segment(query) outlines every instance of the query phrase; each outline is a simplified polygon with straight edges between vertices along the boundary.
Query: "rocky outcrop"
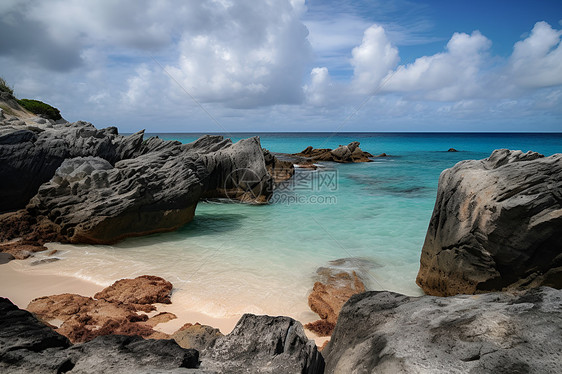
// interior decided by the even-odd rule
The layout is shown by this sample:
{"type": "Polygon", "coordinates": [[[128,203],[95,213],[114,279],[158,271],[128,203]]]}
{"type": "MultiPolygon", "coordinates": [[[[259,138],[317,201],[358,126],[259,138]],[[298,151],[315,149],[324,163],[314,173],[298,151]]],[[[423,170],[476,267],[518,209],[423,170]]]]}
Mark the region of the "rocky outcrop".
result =
{"type": "Polygon", "coordinates": [[[0,212],[6,212],[23,208],[37,192],[40,185],[50,180],[64,160],[79,157],[100,157],[112,164],[120,160],[132,157],[134,152],[142,141],[142,132],[126,137],[118,135],[115,127],[98,130],[91,124],[84,122],[77,123],[56,125],[48,124],[41,127],[19,126],[0,126],[0,178],[3,182],[0,187],[0,212]]]}
{"type": "Polygon", "coordinates": [[[202,352],[201,357],[201,368],[209,371],[222,373],[233,372],[264,373],[323,373],[324,362],[313,341],[308,340],[300,323],[288,317],[280,317],[260,316],[244,314],[231,333],[216,340],[215,344],[202,352]]]}
{"type": "Polygon", "coordinates": [[[286,160],[282,160],[277,157],[265,148],[263,150],[264,159],[268,173],[272,176],[274,183],[277,184],[288,180],[294,175],[295,171],[293,162],[286,160]]]}
{"type": "Polygon", "coordinates": [[[311,309],[320,316],[320,320],[306,324],[304,327],[319,336],[330,336],[337,322],[340,311],[343,306],[351,296],[358,293],[365,292],[365,285],[354,270],[345,271],[340,268],[335,267],[322,267],[317,270],[320,280],[314,283],[313,289],[308,298],[308,304],[311,309]]]}
{"type": "Polygon", "coordinates": [[[341,145],[335,149],[315,149],[311,146],[308,147],[301,152],[293,155],[295,156],[304,157],[316,161],[330,161],[342,163],[363,162],[370,162],[373,155],[367,152],[362,151],[359,147],[360,143],[355,141],[345,145],[341,145]]]}
{"type": "Polygon", "coordinates": [[[303,373],[318,374],[323,372],[324,362],[312,341],[308,341],[300,324],[287,317],[276,317],[244,315],[231,334],[224,336],[214,333],[213,342],[208,336],[196,342],[201,344],[203,353],[200,359],[198,350],[181,348],[174,340],[168,339],[161,340],[143,339],[137,336],[110,335],[100,336],[88,342],[72,345],[68,340],[40,322],[29,312],[20,310],[7,299],[0,298],[0,371],[4,373],[86,373],[115,372],[124,373],[157,373],[161,372],[186,373],[303,373]]]}
{"type": "Polygon", "coordinates": [[[84,374],[106,372],[133,373],[151,373],[161,371],[168,371],[181,368],[196,368],[198,364],[198,351],[182,349],[172,340],[145,340],[139,337],[111,335],[97,338],[87,343],[72,346],[68,339],[54,331],[39,321],[28,312],[19,309],[7,299],[0,298],[0,372],[7,373],[78,373],[84,374]]]}
{"type": "Polygon", "coordinates": [[[474,293],[511,288],[527,288],[545,285],[562,289],[562,153],[547,157],[534,152],[511,151],[503,149],[494,151],[489,158],[477,161],[463,161],[442,173],[439,180],[437,199],[422,251],[417,282],[427,294],[444,296],[462,293],[474,293]]]}
{"type": "Polygon", "coordinates": [[[474,296],[459,296],[444,298],[426,296],[415,298],[388,292],[369,292],[352,296],[348,303],[343,307],[331,341],[323,351],[326,362],[326,373],[496,373],[557,373],[562,371],[560,352],[562,348],[562,291],[544,287],[514,294],[504,293],[493,293],[474,296]]]}
{"type": "Polygon", "coordinates": [[[126,279],[120,280],[96,294],[93,298],[72,294],[63,294],[37,298],[28,305],[27,310],[33,313],[45,323],[60,324],[56,331],[70,339],[73,343],[89,341],[99,336],[112,334],[131,335],[137,335],[148,338],[161,337],[153,328],[156,324],[165,322],[176,317],[169,313],[165,315],[155,316],[149,319],[148,315],[139,312],[149,312],[155,310],[153,303],[171,303],[169,298],[172,288],[172,284],[161,278],[153,276],[141,276],[134,279],[126,279]]]}
{"type": "Polygon", "coordinates": [[[274,180],[267,170],[278,171],[276,158],[268,157],[268,169],[258,137],[244,139],[234,144],[221,136],[205,136],[195,142],[183,145],[175,141],[165,141],[155,138],[144,140],[142,131],[126,137],[118,135],[116,127],[98,130],[90,124],[82,122],[57,124],[46,122],[35,127],[0,125],[0,177],[5,181],[0,188],[0,212],[26,207],[18,212],[0,216],[1,241],[20,237],[24,240],[18,244],[42,244],[49,241],[77,243],[110,244],[127,237],[174,230],[188,223],[193,217],[197,202],[202,198],[217,197],[252,203],[266,203],[273,192],[274,180]]]}

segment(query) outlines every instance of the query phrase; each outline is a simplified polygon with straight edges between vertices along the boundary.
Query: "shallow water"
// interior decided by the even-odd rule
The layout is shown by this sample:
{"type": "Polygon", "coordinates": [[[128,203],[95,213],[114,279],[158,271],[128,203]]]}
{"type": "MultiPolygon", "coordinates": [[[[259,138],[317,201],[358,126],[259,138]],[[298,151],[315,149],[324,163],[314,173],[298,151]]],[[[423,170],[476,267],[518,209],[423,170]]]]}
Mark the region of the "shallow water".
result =
{"type": "MultiPolygon", "coordinates": [[[[435,200],[438,177],[442,170],[461,160],[486,158],[495,148],[505,148],[537,151],[547,155],[562,152],[562,134],[347,134],[331,136],[327,134],[261,134],[262,145],[274,152],[297,153],[308,146],[332,148],[356,140],[361,141],[361,148],[374,154],[387,153],[390,157],[377,159],[371,163],[341,165],[328,163],[317,171],[298,170],[294,180],[276,191],[271,204],[264,206],[202,202],[198,205],[195,220],[176,232],[129,239],[115,246],[62,245],[50,244],[62,261],[31,267],[30,271],[77,276],[106,286],[117,279],[147,274],[162,276],[175,284],[173,302],[214,317],[232,317],[246,312],[293,316],[305,322],[316,318],[307,305],[307,295],[312,287],[317,269],[336,259],[359,258],[368,288],[375,290],[385,289],[410,295],[422,295],[415,282],[421,249],[435,200]],[[461,152],[445,152],[452,146],[461,152]]],[[[198,134],[159,134],[161,138],[179,140],[185,143],[196,139],[198,134]]],[[[236,140],[253,134],[234,134],[236,140]]]]}

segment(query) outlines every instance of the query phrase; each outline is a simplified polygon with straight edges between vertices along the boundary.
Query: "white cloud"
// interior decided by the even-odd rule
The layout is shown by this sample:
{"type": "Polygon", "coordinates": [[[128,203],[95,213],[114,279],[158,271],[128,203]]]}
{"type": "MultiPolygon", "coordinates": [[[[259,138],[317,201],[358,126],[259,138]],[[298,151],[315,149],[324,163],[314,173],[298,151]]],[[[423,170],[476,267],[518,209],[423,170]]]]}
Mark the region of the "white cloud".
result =
{"type": "Polygon", "coordinates": [[[383,78],[395,67],[399,60],[398,49],[391,44],[386,35],[384,28],[378,25],[373,25],[364,32],[362,43],[352,50],[352,55],[351,64],[354,68],[354,72],[352,84],[353,90],[360,94],[370,94],[377,90],[382,82],[383,78]]]}
{"type": "Polygon", "coordinates": [[[509,70],[510,78],[522,87],[533,88],[556,86],[562,84],[562,49],[561,38],[562,32],[559,30],[554,30],[550,25],[545,22],[536,23],[529,36],[525,39],[516,43],[512,54],[509,61],[509,70]]]}
{"type": "Polygon", "coordinates": [[[411,93],[415,93],[416,98],[443,101],[459,100],[472,97],[480,91],[480,76],[491,42],[479,32],[475,31],[470,35],[463,33],[455,33],[447,44],[446,51],[430,56],[426,56],[416,59],[414,63],[399,67],[390,78],[386,87],[389,91],[411,93]]]}
{"type": "Polygon", "coordinates": [[[321,68],[316,68],[312,69],[311,74],[311,80],[310,84],[304,86],[304,90],[308,103],[315,106],[320,106],[325,105],[327,101],[331,96],[334,92],[332,91],[333,85],[328,70],[325,66],[321,68]]]}

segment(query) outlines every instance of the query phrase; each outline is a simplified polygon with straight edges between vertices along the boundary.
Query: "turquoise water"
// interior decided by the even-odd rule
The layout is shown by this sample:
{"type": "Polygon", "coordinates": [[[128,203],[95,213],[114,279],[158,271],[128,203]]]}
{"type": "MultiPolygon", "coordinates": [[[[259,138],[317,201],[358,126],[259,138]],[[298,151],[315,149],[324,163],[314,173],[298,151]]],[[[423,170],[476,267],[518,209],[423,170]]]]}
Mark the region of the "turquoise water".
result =
{"type": "MultiPolygon", "coordinates": [[[[344,258],[360,258],[368,288],[378,290],[384,289],[411,295],[420,295],[421,291],[415,283],[421,249],[435,200],[438,177],[443,170],[462,160],[487,158],[494,149],[505,148],[537,151],[546,155],[562,152],[562,134],[368,134],[346,133],[333,136],[329,134],[260,134],[262,146],[274,152],[296,153],[309,146],[332,148],[355,140],[360,141],[362,149],[374,154],[387,153],[390,157],[376,159],[373,163],[350,164],[325,163],[317,172],[297,170],[294,181],[276,191],[271,204],[264,206],[202,202],[198,205],[195,220],[176,232],[129,239],[115,246],[57,246],[63,260],[42,266],[42,271],[82,277],[106,285],[117,279],[145,274],[162,275],[175,285],[174,303],[182,303],[193,310],[216,317],[231,317],[246,312],[289,315],[306,322],[316,318],[308,309],[306,300],[314,282],[316,269],[334,260],[344,258]],[[460,152],[446,152],[451,146],[460,152]]],[[[162,139],[190,142],[198,138],[199,134],[158,134],[162,139]]],[[[234,141],[256,134],[233,134],[234,141]]]]}

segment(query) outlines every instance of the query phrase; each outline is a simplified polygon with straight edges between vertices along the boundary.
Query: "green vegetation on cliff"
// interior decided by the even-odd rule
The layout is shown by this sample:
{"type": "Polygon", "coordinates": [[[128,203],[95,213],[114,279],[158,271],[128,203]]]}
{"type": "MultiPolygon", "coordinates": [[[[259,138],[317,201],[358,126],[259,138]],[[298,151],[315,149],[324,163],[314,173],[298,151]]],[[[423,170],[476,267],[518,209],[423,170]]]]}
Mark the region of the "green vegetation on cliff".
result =
{"type": "Polygon", "coordinates": [[[62,118],[58,109],[47,104],[37,100],[25,99],[20,99],[22,100],[17,100],[20,105],[25,109],[35,114],[40,115],[53,120],[58,120],[62,118]]]}
{"type": "Polygon", "coordinates": [[[0,79],[0,92],[6,92],[12,95],[13,95],[13,90],[1,76],[0,79]]]}

